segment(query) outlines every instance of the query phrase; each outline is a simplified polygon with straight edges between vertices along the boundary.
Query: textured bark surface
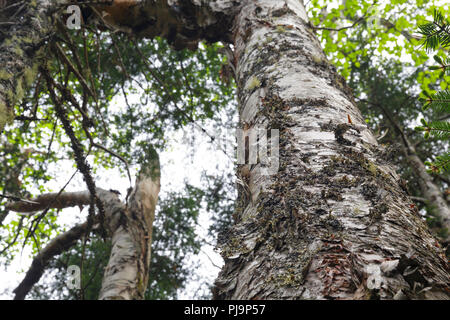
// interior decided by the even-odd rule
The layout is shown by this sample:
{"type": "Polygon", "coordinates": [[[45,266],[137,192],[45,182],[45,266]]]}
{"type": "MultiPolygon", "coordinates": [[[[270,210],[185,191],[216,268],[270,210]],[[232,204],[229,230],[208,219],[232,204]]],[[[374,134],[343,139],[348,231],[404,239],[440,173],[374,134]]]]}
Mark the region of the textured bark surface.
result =
{"type": "Polygon", "coordinates": [[[25,90],[35,79],[39,65],[43,61],[45,45],[53,33],[52,15],[57,7],[63,1],[57,0],[52,1],[46,0],[39,0],[35,1],[27,0],[21,3],[16,1],[9,0],[2,3],[4,5],[0,9],[0,133],[3,129],[5,124],[11,121],[14,117],[13,106],[21,100],[25,90]]]}
{"type": "Polygon", "coordinates": [[[240,1],[232,0],[165,0],[119,1],[115,0],[111,8],[107,8],[99,9],[112,14],[105,14],[106,20],[113,27],[120,28],[120,30],[131,33],[139,37],[145,37],[152,38],[156,36],[160,36],[164,38],[177,49],[188,48],[195,49],[199,41],[204,40],[212,42],[220,41],[231,42],[231,33],[227,32],[234,18],[234,13],[238,11],[240,1]],[[114,6],[121,7],[121,14],[114,13],[114,6]],[[125,4],[133,2],[137,3],[133,5],[125,4]]]}
{"type": "Polygon", "coordinates": [[[325,57],[318,41],[308,26],[306,12],[298,0],[260,0],[245,2],[235,22],[234,30],[241,125],[246,129],[261,127],[280,129],[280,169],[275,175],[261,176],[261,165],[242,166],[238,175],[247,182],[248,191],[240,189],[240,200],[236,214],[237,222],[227,235],[222,249],[225,265],[217,280],[213,295],[217,299],[383,299],[423,298],[432,299],[449,298],[449,276],[447,262],[438,243],[432,236],[399,183],[399,179],[391,165],[383,160],[386,156],[365,124],[348,87],[325,57]]]}
{"type": "Polygon", "coordinates": [[[99,300],[120,300],[143,299],[148,282],[152,237],[152,229],[156,205],[160,188],[159,166],[157,174],[151,170],[142,172],[138,179],[131,195],[127,207],[117,199],[110,199],[105,204],[109,229],[112,234],[112,249],[110,258],[104,274],[99,300]]]}
{"type": "Polygon", "coordinates": [[[7,203],[4,207],[8,210],[23,213],[34,213],[37,211],[45,210],[48,207],[59,209],[76,206],[85,206],[90,204],[90,195],[88,191],[81,192],[70,192],[54,193],[44,194],[39,196],[31,201],[15,201],[7,203]]]}

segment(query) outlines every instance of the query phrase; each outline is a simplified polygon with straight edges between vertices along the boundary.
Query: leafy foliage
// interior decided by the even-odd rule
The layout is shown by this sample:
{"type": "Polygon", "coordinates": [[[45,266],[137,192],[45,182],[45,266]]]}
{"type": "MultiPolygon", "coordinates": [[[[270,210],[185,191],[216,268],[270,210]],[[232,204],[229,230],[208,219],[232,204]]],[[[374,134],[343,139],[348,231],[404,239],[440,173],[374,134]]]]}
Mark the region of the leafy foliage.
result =
{"type": "Polygon", "coordinates": [[[352,66],[359,67],[361,62],[369,55],[379,65],[383,64],[379,57],[391,57],[395,59],[405,59],[412,60],[417,67],[427,60],[426,52],[417,50],[418,39],[414,34],[415,26],[424,22],[428,13],[437,7],[434,1],[412,0],[397,0],[386,2],[358,0],[351,0],[342,2],[322,0],[313,0],[306,3],[312,27],[317,34],[323,45],[324,50],[331,61],[345,78],[349,78],[352,66]]]}
{"type": "Polygon", "coordinates": [[[450,153],[445,153],[447,154],[441,155],[436,157],[436,159],[434,163],[428,162],[425,163],[430,166],[432,171],[434,172],[438,172],[441,169],[448,171],[450,170],[450,153]]]}

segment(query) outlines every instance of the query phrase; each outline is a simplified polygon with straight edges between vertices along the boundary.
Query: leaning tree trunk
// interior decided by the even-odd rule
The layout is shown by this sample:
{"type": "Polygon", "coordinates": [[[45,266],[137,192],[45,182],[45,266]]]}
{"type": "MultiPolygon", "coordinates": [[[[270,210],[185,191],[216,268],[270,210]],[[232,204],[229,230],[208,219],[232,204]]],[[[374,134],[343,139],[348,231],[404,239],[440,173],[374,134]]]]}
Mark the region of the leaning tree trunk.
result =
{"type": "Polygon", "coordinates": [[[243,6],[235,21],[235,56],[239,92],[240,118],[244,131],[263,126],[268,129],[280,129],[279,171],[272,175],[263,175],[261,164],[240,166],[239,178],[248,185],[240,190],[240,200],[236,211],[237,222],[230,230],[222,250],[225,265],[217,280],[213,295],[217,299],[385,299],[420,298],[437,299],[450,297],[449,286],[450,279],[446,260],[438,243],[432,236],[412,203],[400,186],[398,177],[391,165],[384,160],[383,150],[377,143],[356,106],[349,88],[327,60],[309,25],[304,7],[296,0],[243,1],[243,6]]]}

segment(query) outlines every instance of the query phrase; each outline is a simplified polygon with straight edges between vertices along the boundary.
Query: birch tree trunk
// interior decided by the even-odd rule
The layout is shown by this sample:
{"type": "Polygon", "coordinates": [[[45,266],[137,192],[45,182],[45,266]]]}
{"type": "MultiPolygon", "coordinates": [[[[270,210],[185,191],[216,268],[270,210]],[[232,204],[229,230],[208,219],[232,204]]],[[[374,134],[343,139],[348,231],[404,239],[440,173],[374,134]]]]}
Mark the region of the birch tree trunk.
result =
{"type": "Polygon", "coordinates": [[[245,131],[260,126],[280,130],[279,171],[273,175],[261,175],[262,164],[241,166],[239,176],[248,183],[248,193],[241,187],[237,213],[237,222],[232,228],[222,249],[225,265],[216,282],[214,297],[220,299],[400,299],[408,298],[445,299],[450,298],[448,265],[441,249],[399,184],[399,179],[391,165],[384,160],[383,150],[377,143],[356,106],[349,88],[326,59],[318,41],[309,27],[305,9],[298,0],[261,0],[244,2],[234,24],[234,39],[241,123],[245,131]]]}
{"type": "Polygon", "coordinates": [[[149,278],[153,224],[156,205],[160,188],[159,163],[157,168],[148,168],[140,174],[132,193],[127,207],[117,199],[107,199],[106,206],[109,217],[108,221],[109,229],[112,235],[112,248],[110,258],[103,277],[102,287],[99,296],[100,300],[143,300],[149,278]]]}

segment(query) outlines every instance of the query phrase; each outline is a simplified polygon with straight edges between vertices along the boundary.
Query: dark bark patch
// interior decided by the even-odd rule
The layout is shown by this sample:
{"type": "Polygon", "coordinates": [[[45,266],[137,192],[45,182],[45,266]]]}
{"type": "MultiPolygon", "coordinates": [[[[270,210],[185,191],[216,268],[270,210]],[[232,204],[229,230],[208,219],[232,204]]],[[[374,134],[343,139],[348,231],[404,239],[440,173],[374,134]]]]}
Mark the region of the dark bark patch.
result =
{"type": "Polygon", "coordinates": [[[280,17],[289,13],[290,13],[294,15],[296,14],[285,4],[284,6],[280,8],[273,11],[272,14],[273,17],[280,17]]]}
{"type": "Polygon", "coordinates": [[[376,185],[372,183],[366,183],[361,186],[361,194],[363,195],[365,200],[371,200],[377,197],[378,193],[379,186],[376,185]]]}
{"type": "Polygon", "coordinates": [[[344,228],[339,220],[335,217],[330,214],[329,213],[326,217],[321,219],[319,223],[320,225],[324,226],[328,229],[330,229],[334,231],[342,231],[344,228]]]}
{"type": "Polygon", "coordinates": [[[339,189],[334,187],[332,187],[325,190],[326,189],[322,189],[321,194],[324,199],[331,199],[337,201],[342,201],[343,199],[343,198],[339,189]]]}
{"type": "Polygon", "coordinates": [[[381,220],[384,214],[389,211],[387,204],[383,202],[376,205],[372,208],[369,210],[369,214],[372,223],[375,221],[381,220]]]}
{"type": "Polygon", "coordinates": [[[350,145],[355,145],[356,143],[349,140],[344,137],[344,134],[350,129],[350,125],[345,123],[341,123],[336,126],[334,130],[335,138],[338,143],[341,144],[349,146],[350,145]]]}

